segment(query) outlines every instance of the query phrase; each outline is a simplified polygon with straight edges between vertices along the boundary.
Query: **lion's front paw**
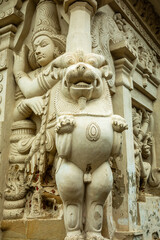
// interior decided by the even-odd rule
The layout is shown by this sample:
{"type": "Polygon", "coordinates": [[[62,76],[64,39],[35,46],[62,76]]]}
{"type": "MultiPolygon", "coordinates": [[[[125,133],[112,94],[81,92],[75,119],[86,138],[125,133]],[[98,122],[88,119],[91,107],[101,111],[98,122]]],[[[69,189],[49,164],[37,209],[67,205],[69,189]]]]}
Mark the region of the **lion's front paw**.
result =
{"type": "Polygon", "coordinates": [[[112,124],[114,131],[121,133],[122,132],[127,129],[128,129],[128,126],[125,119],[118,115],[113,115],[112,118],[112,124]]]}
{"type": "Polygon", "coordinates": [[[110,240],[106,238],[105,238],[99,233],[91,232],[87,232],[86,235],[86,240],[110,240]]]}
{"type": "Polygon", "coordinates": [[[63,115],[65,116],[60,116],[57,120],[57,122],[55,130],[58,134],[71,133],[73,131],[75,124],[76,126],[75,120],[73,116],[67,116],[63,115]]]}
{"type": "Polygon", "coordinates": [[[84,238],[85,240],[84,235],[80,234],[80,235],[66,236],[64,240],[84,240],[84,238]]]}

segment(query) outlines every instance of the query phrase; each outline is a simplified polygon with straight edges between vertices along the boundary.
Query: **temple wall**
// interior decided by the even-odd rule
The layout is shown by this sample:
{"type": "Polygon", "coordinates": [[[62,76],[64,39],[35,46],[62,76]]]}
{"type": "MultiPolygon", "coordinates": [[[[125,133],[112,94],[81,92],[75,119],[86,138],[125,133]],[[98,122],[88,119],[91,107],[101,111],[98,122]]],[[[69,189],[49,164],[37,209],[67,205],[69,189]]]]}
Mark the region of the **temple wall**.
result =
{"type": "Polygon", "coordinates": [[[0,0],[0,7],[0,223],[0,239],[5,240],[112,240],[147,240],[160,239],[160,163],[159,159],[160,151],[160,47],[160,10],[156,1],[140,0],[87,0],[83,1],[65,0],[0,0]]]}

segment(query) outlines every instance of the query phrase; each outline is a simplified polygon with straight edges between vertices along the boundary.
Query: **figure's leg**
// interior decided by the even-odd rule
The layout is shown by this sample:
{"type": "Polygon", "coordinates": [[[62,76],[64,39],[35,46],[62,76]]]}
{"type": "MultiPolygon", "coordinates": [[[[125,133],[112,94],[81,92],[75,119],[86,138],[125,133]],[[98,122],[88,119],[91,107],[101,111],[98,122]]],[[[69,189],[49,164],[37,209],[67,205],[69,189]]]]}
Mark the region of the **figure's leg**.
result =
{"type": "Polygon", "coordinates": [[[77,167],[77,166],[70,162],[65,160],[62,160],[62,162],[56,174],[56,181],[58,189],[58,190],[63,201],[64,207],[64,219],[67,236],[65,240],[73,239],[74,240],[80,240],[84,238],[81,234],[82,230],[82,215],[84,196],[84,191],[83,174],[82,170],[77,167]]]}
{"type": "Polygon", "coordinates": [[[139,199],[137,200],[145,202],[146,201],[145,192],[146,187],[149,176],[151,170],[151,166],[150,163],[144,162],[143,163],[143,169],[144,169],[143,171],[145,172],[145,176],[142,175],[140,178],[140,184],[139,199]]]}
{"type": "Polygon", "coordinates": [[[108,162],[104,162],[99,168],[94,171],[92,175],[92,179],[91,183],[88,184],[86,188],[86,224],[85,228],[86,236],[86,240],[91,240],[93,239],[98,240],[102,240],[104,239],[101,234],[103,219],[103,206],[108,195],[112,188],[113,182],[112,172],[108,162]]]}

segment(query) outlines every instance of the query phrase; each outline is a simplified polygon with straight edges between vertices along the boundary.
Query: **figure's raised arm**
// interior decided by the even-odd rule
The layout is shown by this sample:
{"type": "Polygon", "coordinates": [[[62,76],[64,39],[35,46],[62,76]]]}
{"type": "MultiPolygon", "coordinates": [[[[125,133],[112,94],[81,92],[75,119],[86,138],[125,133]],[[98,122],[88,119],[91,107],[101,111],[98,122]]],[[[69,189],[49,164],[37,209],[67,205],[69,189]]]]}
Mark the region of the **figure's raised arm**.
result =
{"type": "MultiPolygon", "coordinates": [[[[27,73],[27,68],[26,66],[28,65],[27,60],[28,49],[24,46],[19,54],[14,53],[14,66],[13,70],[16,82],[23,94],[26,98],[31,98],[37,96],[41,96],[54,86],[61,77],[61,73],[60,75],[61,70],[54,67],[53,66],[52,62],[54,61],[53,60],[50,55],[50,51],[48,50],[45,55],[42,52],[39,47],[36,48],[35,53],[37,57],[37,61],[41,67],[39,73],[37,72],[36,77],[30,77],[34,75],[34,74],[27,73]]],[[[49,38],[44,40],[47,37],[43,37],[43,44],[50,40],[49,38]]],[[[40,48],[45,48],[44,46],[40,48]]]]}

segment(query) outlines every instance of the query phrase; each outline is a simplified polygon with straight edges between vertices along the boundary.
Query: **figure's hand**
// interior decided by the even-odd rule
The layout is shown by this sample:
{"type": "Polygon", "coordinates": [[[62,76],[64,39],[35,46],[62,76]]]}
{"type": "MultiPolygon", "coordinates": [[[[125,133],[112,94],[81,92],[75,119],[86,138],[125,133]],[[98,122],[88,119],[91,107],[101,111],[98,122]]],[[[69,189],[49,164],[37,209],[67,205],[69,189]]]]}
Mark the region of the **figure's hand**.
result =
{"type": "Polygon", "coordinates": [[[145,110],[145,109],[141,110],[143,111],[143,121],[148,121],[149,123],[151,113],[145,110]]]}
{"type": "Polygon", "coordinates": [[[33,97],[35,98],[26,99],[24,100],[26,105],[31,109],[32,109],[33,112],[37,115],[42,115],[44,108],[45,104],[44,106],[44,101],[42,97],[33,97]]]}
{"type": "Polygon", "coordinates": [[[151,147],[153,144],[153,138],[151,132],[148,132],[144,138],[143,143],[146,144],[151,147]]]}
{"type": "Polygon", "coordinates": [[[145,144],[143,144],[142,147],[142,155],[144,159],[145,157],[145,159],[149,157],[151,153],[150,151],[151,147],[149,145],[145,144]]]}
{"type": "Polygon", "coordinates": [[[112,118],[112,124],[114,131],[118,132],[122,132],[127,129],[128,129],[128,126],[125,119],[118,115],[113,115],[112,118]]]}
{"type": "Polygon", "coordinates": [[[24,72],[26,68],[27,64],[28,65],[27,61],[28,51],[29,51],[27,46],[25,45],[24,45],[21,50],[18,54],[16,53],[14,53],[14,61],[13,72],[16,77],[16,74],[20,72],[24,72]]]}

